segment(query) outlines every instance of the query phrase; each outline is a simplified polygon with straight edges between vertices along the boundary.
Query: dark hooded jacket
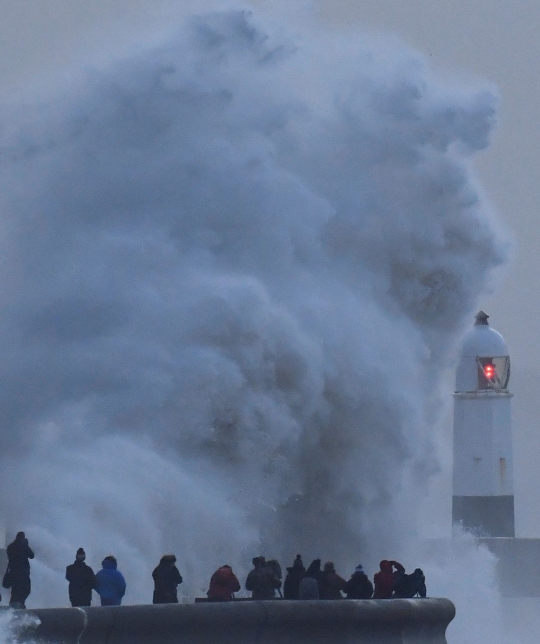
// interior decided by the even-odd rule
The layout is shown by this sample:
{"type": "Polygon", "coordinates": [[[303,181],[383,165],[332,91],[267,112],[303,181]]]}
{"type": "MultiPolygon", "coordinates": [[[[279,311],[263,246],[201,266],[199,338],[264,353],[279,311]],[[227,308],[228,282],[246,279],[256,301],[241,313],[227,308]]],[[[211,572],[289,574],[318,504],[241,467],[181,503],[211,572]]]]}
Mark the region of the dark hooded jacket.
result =
{"type": "Polygon", "coordinates": [[[425,582],[425,577],[421,569],[417,568],[411,575],[402,574],[396,582],[395,585],[393,597],[396,598],[411,598],[417,595],[421,597],[426,597],[427,592],[425,582]]]}
{"type": "Polygon", "coordinates": [[[224,565],[217,570],[212,576],[210,581],[209,590],[207,591],[208,601],[229,601],[234,600],[233,593],[240,591],[240,585],[239,581],[233,572],[231,567],[227,565],[224,565]]]}
{"type": "Polygon", "coordinates": [[[153,604],[178,603],[177,587],[183,580],[176,566],[176,557],[173,555],[166,555],[161,558],[159,565],[154,570],[152,574],[154,583],[153,604]]]}
{"type": "Polygon", "coordinates": [[[24,533],[18,533],[16,538],[12,543],[7,546],[8,566],[6,573],[9,579],[11,589],[10,606],[24,608],[26,600],[31,592],[30,568],[29,559],[34,559],[34,553],[28,544],[28,540],[25,538],[24,533]]]}
{"type": "Polygon", "coordinates": [[[343,591],[346,583],[344,579],[336,573],[333,563],[329,562],[325,566],[323,574],[322,593],[320,596],[321,599],[342,599],[341,591],[343,591]]]}
{"type": "Polygon", "coordinates": [[[115,557],[109,556],[102,561],[103,568],[96,573],[96,589],[101,599],[101,606],[120,605],[126,590],[126,582],[121,572],[117,570],[117,563],[115,557]]]}
{"type": "Polygon", "coordinates": [[[346,582],[344,590],[348,599],[370,599],[373,594],[373,585],[372,583],[364,572],[360,570],[356,570],[348,581],[346,582]]]}
{"type": "Polygon", "coordinates": [[[399,563],[395,561],[382,560],[380,563],[380,572],[376,573],[374,577],[374,585],[375,587],[373,597],[375,599],[387,599],[391,598],[394,590],[394,586],[396,581],[405,571],[404,567],[399,563]],[[392,571],[395,566],[396,571],[392,571]]]}
{"type": "Polygon", "coordinates": [[[34,559],[34,553],[28,544],[28,540],[24,537],[17,537],[12,543],[7,546],[7,552],[9,567],[11,574],[15,576],[30,576],[30,568],[29,559],[34,559]]]}
{"type": "Polygon", "coordinates": [[[287,573],[284,583],[283,593],[284,599],[295,600],[299,600],[299,594],[300,582],[305,572],[305,569],[300,555],[297,555],[292,567],[286,567],[287,573]]]}
{"type": "Polygon", "coordinates": [[[252,599],[257,600],[267,600],[275,598],[275,589],[280,588],[281,583],[274,571],[267,566],[264,558],[256,558],[253,560],[254,568],[248,575],[245,584],[245,589],[252,592],[252,599]]]}
{"type": "Polygon", "coordinates": [[[66,579],[69,583],[68,591],[70,601],[73,607],[91,606],[92,591],[96,586],[96,578],[92,568],[85,563],[84,560],[76,560],[74,563],[66,567],[66,579]]]}

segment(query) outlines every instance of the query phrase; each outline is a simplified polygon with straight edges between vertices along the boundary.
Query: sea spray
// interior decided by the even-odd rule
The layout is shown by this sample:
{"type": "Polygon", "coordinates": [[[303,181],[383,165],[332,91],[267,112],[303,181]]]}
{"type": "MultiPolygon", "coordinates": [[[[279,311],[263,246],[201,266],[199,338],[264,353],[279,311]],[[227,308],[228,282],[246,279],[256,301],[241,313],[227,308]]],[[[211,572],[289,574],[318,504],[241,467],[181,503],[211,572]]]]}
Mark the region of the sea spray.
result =
{"type": "Polygon", "coordinates": [[[33,644],[32,634],[40,623],[38,616],[11,609],[2,609],[0,612],[0,640],[1,644],[17,644],[20,642],[27,644],[33,644]]]}
{"type": "Polygon", "coordinates": [[[216,567],[228,562],[242,577],[254,555],[324,557],[352,570],[360,558],[372,569],[380,559],[414,547],[418,525],[417,500],[438,468],[434,438],[441,401],[441,375],[452,362],[459,335],[507,250],[477,189],[470,159],[488,144],[496,100],[488,89],[457,91],[437,83],[421,58],[405,49],[377,48],[359,38],[309,30],[300,37],[276,35],[248,11],[224,11],[185,19],[160,46],[143,49],[81,75],[50,101],[3,113],[0,152],[0,307],[2,451],[0,511],[11,530],[25,529],[37,554],[30,605],[65,605],[68,599],[62,571],[82,545],[95,570],[105,555],[114,554],[128,582],[127,603],[151,601],[151,571],[165,552],[177,554],[185,600],[202,593],[216,567]]]}

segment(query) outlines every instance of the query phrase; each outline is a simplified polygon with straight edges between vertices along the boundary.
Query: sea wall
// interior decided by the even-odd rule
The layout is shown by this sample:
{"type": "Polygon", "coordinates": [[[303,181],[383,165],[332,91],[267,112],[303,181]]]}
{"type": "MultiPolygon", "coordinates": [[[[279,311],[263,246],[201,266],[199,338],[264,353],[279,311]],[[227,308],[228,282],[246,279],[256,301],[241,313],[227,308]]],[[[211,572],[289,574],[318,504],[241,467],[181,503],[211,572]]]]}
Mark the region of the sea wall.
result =
{"type": "Polygon", "coordinates": [[[413,599],[407,600],[279,601],[263,601],[177,605],[154,605],[29,610],[23,612],[39,617],[40,625],[21,629],[17,638],[19,642],[29,641],[59,644],[301,644],[425,644],[446,644],[445,631],[455,614],[454,604],[447,599],[413,599]]]}
{"type": "Polygon", "coordinates": [[[491,552],[497,557],[497,579],[500,592],[503,597],[513,597],[517,598],[530,597],[540,597],[540,576],[536,571],[540,570],[540,539],[536,538],[479,538],[478,542],[488,547],[491,552]]]}

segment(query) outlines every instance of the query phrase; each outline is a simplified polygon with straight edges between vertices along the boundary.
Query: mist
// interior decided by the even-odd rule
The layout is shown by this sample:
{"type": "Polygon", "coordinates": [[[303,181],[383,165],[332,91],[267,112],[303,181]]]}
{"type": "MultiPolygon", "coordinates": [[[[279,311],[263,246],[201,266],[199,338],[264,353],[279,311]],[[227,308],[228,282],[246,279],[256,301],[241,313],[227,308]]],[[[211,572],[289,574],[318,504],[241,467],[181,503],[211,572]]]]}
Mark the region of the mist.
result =
{"type": "MultiPolygon", "coordinates": [[[[335,561],[347,576],[361,560],[372,571],[380,558],[418,557],[419,505],[440,467],[439,434],[445,395],[440,384],[453,363],[460,337],[509,248],[483,197],[473,169],[474,156],[488,145],[495,118],[496,96],[491,87],[457,88],[441,84],[420,55],[399,46],[315,29],[288,31],[247,11],[233,10],[183,18],[163,41],[79,71],[60,89],[1,108],[0,237],[1,448],[0,512],[10,533],[25,529],[37,555],[29,607],[67,604],[63,571],[81,545],[95,569],[106,554],[114,553],[128,582],[127,603],[149,602],[151,571],[163,553],[175,552],[185,582],[181,587],[186,602],[205,592],[211,573],[227,562],[242,576],[255,555],[277,556],[287,565],[296,553],[335,561]]],[[[488,592],[485,623],[496,611],[492,556],[465,538],[451,564],[467,569],[472,560],[482,572],[470,592],[488,592]]],[[[429,565],[433,590],[448,591],[449,569],[435,559],[429,565]]],[[[469,631],[472,643],[484,631],[469,631]]]]}

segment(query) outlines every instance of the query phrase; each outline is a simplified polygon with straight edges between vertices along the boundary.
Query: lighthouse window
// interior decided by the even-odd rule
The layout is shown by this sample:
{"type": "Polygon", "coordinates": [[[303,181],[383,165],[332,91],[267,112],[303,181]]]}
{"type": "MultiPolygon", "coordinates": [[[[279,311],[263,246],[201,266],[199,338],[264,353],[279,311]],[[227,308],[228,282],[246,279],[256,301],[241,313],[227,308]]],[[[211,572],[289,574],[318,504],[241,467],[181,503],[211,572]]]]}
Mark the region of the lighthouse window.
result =
{"type": "Polygon", "coordinates": [[[478,390],[504,390],[507,388],[510,374],[510,363],[508,355],[503,357],[477,357],[478,373],[478,390]]]}

